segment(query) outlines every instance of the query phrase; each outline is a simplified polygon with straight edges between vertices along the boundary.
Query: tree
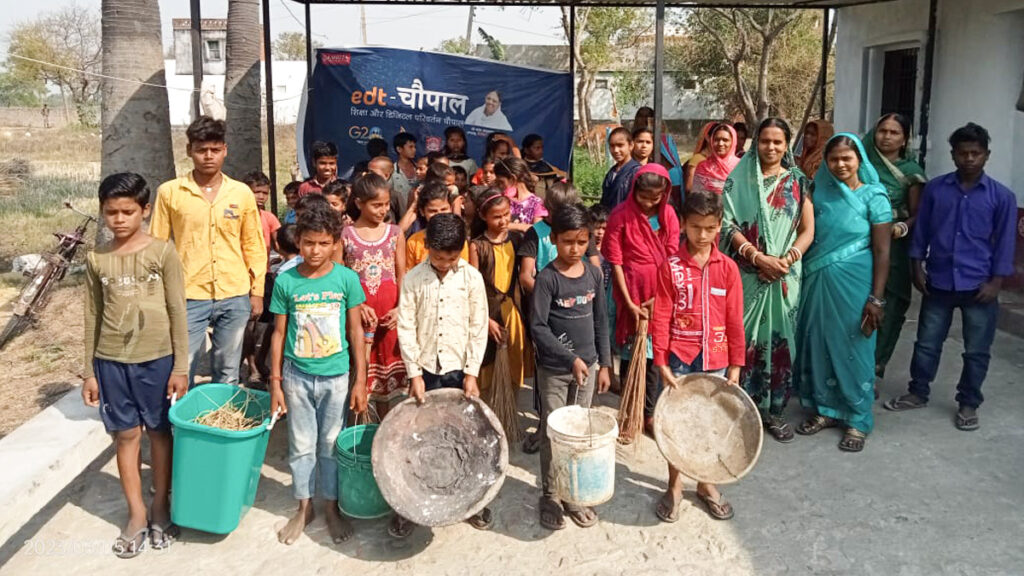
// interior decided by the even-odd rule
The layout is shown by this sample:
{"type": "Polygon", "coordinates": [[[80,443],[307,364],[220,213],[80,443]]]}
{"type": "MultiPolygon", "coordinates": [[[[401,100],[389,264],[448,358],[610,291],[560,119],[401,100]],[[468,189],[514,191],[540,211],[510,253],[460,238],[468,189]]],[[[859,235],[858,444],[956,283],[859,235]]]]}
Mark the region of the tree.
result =
{"type": "MultiPolygon", "coordinates": [[[[683,11],[673,22],[688,36],[688,41],[667,51],[666,58],[674,60],[670,68],[684,71],[699,81],[706,100],[712,103],[724,105],[730,114],[741,113],[748,124],[755,125],[768,115],[794,116],[801,113],[809,93],[813,90],[820,62],[821,12],[784,9],[739,9],[705,8],[683,11]]],[[[685,72],[678,72],[681,81],[685,72]]]]}
{"type": "MultiPolygon", "coordinates": [[[[273,42],[273,56],[275,60],[298,61],[305,61],[307,57],[305,34],[299,32],[281,32],[273,42]]],[[[323,47],[323,43],[313,39],[312,46],[314,50],[323,47]]]]}
{"type": "Polygon", "coordinates": [[[55,86],[60,90],[67,112],[69,98],[75,107],[80,122],[87,125],[95,125],[97,115],[100,83],[98,74],[101,69],[101,35],[99,14],[94,10],[72,4],[53,12],[46,13],[36,19],[15,25],[10,34],[8,67],[14,78],[22,82],[42,82],[55,86]]]}
{"type": "Polygon", "coordinates": [[[226,46],[225,98],[228,154],[224,166],[225,173],[236,178],[240,178],[246,173],[262,167],[260,46],[261,31],[259,23],[260,0],[228,0],[228,24],[226,46]]]}
{"type": "Polygon", "coordinates": [[[491,59],[499,61],[505,61],[505,46],[496,38],[487,33],[483,28],[478,28],[478,31],[488,47],[491,53],[491,59]]]}
{"type": "Polygon", "coordinates": [[[102,108],[101,123],[102,138],[101,173],[103,177],[119,172],[130,171],[142,174],[154,193],[159,184],[174,177],[175,173],[164,65],[158,0],[103,0],[101,5],[102,21],[102,65],[108,76],[101,81],[102,108]]]}
{"type": "MultiPolygon", "coordinates": [[[[642,37],[650,32],[653,20],[647,10],[617,7],[576,7],[576,44],[570,47],[571,55],[575,62],[577,79],[575,88],[578,119],[577,128],[580,134],[586,135],[590,132],[591,116],[590,99],[594,90],[597,73],[636,48],[642,37]]],[[[562,5],[562,25],[567,38],[570,34],[571,7],[562,5]]]]}
{"type": "Polygon", "coordinates": [[[469,52],[465,37],[457,37],[443,40],[437,49],[438,51],[451,54],[458,54],[463,55],[469,52]]]}
{"type": "Polygon", "coordinates": [[[7,107],[34,107],[41,106],[45,95],[45,85],[41,80],[33,78],[21,78],[10,72],[0,72],[0,106],[7,107]]]}

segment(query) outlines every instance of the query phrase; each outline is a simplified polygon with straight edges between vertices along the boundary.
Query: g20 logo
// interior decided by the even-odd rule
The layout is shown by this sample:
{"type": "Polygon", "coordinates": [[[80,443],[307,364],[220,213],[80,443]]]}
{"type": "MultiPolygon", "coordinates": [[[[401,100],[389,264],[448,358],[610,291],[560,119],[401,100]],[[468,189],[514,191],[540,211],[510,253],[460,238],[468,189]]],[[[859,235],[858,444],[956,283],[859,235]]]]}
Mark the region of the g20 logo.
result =
{"type": "Polygon", "coordinates": [[[371,128],[364,126],[351,126],[348,131],[349,137],[356,140],[367,139],[371,134],[371,128]]]}

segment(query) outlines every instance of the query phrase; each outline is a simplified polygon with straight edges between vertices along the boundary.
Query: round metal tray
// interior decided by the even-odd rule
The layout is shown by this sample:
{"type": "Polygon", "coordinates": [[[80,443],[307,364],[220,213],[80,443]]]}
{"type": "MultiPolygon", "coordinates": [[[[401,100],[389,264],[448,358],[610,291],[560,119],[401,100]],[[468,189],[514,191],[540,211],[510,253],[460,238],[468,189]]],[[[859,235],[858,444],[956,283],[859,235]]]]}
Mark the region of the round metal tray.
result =
{"type": "Polygon", "coordinates": [[[482,510],[497,494],[503,483],[508,465],[508,444],[499,420],[479,398],[467,399],[460,389],[442,389],[428,392],[422,405],[410,398],[392,409],[383,420],[376,434],[372,450],[373,473],[384,498],[399,515],[417,524],[428,526],[444,526],[461,522],[482,510]]]}

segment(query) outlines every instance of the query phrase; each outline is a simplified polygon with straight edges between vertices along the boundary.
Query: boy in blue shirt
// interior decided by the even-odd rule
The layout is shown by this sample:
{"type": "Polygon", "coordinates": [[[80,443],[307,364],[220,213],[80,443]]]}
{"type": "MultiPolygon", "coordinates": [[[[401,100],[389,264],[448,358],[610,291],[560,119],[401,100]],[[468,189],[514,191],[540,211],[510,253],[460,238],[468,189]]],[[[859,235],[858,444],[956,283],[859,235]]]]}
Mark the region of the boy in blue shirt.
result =
{"type": "Polygon", "coordinates": [[[1015,274],[1013,264],[1017,207],[1015,195],[1007,188],[984,173],[984,167],[990,155],[988,132],[980,126],[970,123],[954,131],[949,140],[957,171],[932,179],[924,189],[913,232],[910,249],[915,287],[923,293],[908,393],[885,402],[884,407],[895,412],[926,406],[955,308],[961,310],[965,351],[956,400],[960,406],[954,423],[960,430],[976,430],[979,426],[977,409],[983,401],[981,387],[987,373],[999,307],[997,298],[1004,278],[1015,274]]]}
{"type": "Polygon", "coordinates": [[[334,454],[336,437],[342,428],[349,383],[350,356],[354,377],[351,389],[351,411],[362,414],[367,408],[366,369],[360,306],[366,299],[356,273],[331,259],[341,236],[341,221],[329,207],[313,207],[300,213],[296,229],[303,263],[277,276],[269,310],[276,315],[271,347],[271,411],[291,412],[287,422],[289,437],[289,464],[292,473],[294,497],[299,501],[298,511],[278,533],[279,542],[293,544],[314,517],[312,498],[316,490],[324,500],[327,525],[333,541],[339,544],[352,536],[353,528],[338,510],[337,465],[334,454]]]}

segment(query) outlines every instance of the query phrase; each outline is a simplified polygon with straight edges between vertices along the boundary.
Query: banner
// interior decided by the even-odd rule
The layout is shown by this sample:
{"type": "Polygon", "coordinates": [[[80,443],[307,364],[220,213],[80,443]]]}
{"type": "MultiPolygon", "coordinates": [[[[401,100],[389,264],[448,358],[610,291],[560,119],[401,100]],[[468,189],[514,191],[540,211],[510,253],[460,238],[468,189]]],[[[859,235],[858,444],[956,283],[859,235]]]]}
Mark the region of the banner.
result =
{"type": "Polygon", "coordinates": [[[526,135],[536,133],[544,139],[544,159],[562,169],[567,169],[572,145],[572,84],[569,72],[558,72],[457,55],[390,48],[361,47],[350,49],[317,49],[313,75],[300,114],[300,129],[297,135],[299,163],[305,175],[309,174],[308,150],[312,142],[319,140],[333,142],[339,149],[339,174],[343,174],[358,161],[367,160],[366,143],[373,138],[382,138],[387,142],[390,155],[395,160],[392,138],[400,132],[408,132],[417,137],[418,156],[443,149],[445,143],[444,130],[451,126],[463,127],[467,136],[467,154],[479,163],[485,153],[485,138],[492,132],[508,133],[519,146],[526,135]]]}

